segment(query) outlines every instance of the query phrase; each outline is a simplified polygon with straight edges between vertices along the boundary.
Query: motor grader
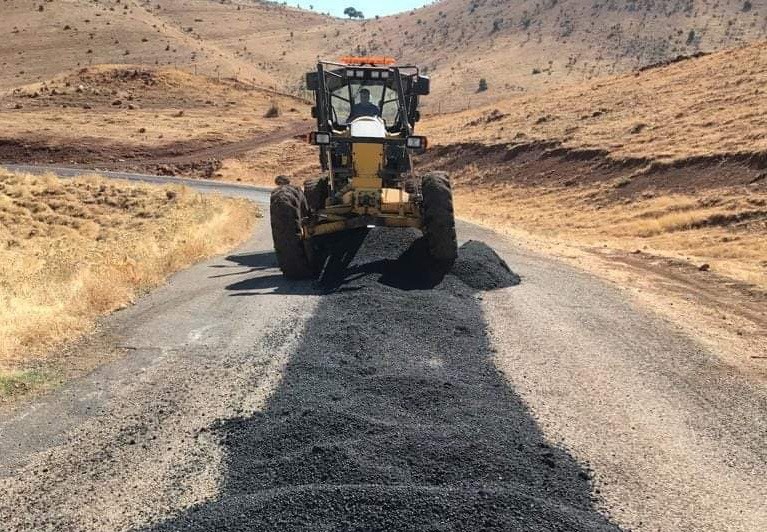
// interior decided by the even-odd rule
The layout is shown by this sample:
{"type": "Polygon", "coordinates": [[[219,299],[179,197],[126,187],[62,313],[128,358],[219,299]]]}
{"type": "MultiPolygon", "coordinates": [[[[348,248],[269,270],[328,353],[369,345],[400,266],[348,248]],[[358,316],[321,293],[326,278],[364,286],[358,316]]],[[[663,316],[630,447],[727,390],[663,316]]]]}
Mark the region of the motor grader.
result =
{"type": "Polygon", "coordinates": [[[320,275],[328,259],[329,244],[352,232],[359,234],[375,227],[417,228],[422,231],[432,268],[449,269],[457,255],[452,193],[448,176],[440,171],[419,176],[414,172],[412,155],[422,153],[427,147],[427,138],[413,134],[419,118],[419,97],[429,94],[430,80],[415,66],[396,65],[393,59],[386,57],[346,57],[337,62],[319,61],[316,71],[307,74],[306,83],[316,99],[312,112],[318,128],[309,135],[310,144],[317,145],[323,176],[305,181],[302,188],[294,185],[286,177],[279,177],[270,202],[271,227],[277,259],[284,276],[291,278],[310,278],[320,275]]]}

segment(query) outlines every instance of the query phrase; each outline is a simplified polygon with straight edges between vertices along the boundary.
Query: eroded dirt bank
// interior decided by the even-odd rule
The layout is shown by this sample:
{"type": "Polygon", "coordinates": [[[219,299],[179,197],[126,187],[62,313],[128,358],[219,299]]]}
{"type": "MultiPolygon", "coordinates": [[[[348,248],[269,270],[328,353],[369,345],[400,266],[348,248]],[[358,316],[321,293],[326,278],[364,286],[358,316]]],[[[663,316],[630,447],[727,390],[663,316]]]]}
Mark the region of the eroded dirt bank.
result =
{"type": "Polygon", "coordinates": [[[226,160],[244,156],[249,152],[301,136],[308,128],[302,123],[297,121],[274,131],[242,140],[223,143],[219,139],[179,141],[151,146],[145,146],[105,140],[101,138],[91,138],[77,139],[66,142],[51,142],[45,139],[0,139],[0,164],[56,165],[113,170],[208,179],[222,176],[221,171],[226,160]]]}

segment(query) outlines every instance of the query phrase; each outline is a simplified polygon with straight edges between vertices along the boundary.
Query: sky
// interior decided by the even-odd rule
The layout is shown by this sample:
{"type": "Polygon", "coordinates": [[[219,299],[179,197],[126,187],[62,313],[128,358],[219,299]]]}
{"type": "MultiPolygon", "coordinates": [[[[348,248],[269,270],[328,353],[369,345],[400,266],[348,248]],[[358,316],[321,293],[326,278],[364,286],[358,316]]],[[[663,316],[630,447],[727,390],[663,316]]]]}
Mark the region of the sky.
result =
{"type": "Polygon", "coordinates": [[[363,13],[366,18],[371,18],[377,15],[383,16],[416,8],[432,2],[424,0],[289,0],[287,4],[299,6],[307,10],[311,4],[314,10],[323,13],[329,13],[334,16],[343,17],[345,16],[343,12],[347,7],[353,7],[363,13]]]}

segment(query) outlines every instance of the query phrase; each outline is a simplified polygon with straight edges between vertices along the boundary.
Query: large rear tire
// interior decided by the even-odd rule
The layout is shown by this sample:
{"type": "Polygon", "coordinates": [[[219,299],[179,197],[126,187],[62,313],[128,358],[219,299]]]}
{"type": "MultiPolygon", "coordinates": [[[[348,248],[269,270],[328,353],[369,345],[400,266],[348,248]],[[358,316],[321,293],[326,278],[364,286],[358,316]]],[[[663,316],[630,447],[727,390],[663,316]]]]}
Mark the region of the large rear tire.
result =
{"type": "Polygon", "coordinates": [[[301,234],[301,221],[307,210],[306,202],[303,192],[296,187],[289,185],[283,185],[273,191],[270,200],[270,212],[271,224],[274,246],[279,266],[284,276],[291,279],[306,279],[314,276],[314,270],[311,266],[301,234]]]}
{"type": "Polygon", "coordinates": [[[448,175],[443,172],[435,172],[423,176],[421,190],[423,201],[422,206],[423,230],[428,246],[429,256],[442,267],[450,268],[457,257],[457,240],[456,236],[452,192],[448,175]]]}

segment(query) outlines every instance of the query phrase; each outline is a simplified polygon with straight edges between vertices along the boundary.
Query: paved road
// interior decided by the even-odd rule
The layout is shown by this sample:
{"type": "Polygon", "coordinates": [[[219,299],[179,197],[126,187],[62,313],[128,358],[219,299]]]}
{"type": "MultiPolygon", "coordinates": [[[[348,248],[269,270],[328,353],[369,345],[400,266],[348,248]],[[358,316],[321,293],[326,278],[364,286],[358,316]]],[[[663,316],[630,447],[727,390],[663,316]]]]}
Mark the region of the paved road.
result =
{"type": "Polygon", "coordinates": [[[94,173],[111,178],[158,184],[169,183],[188,186],[201,191],[221,194],[227,196],[244,197],[260,203],[268,203],[270,189],[232,183],[225,183],[217,181],[185,178],[172,176],[165,176],[96,169],[46,165],[1,164],[0,167],[5,168],[13,172],[19,172],[35,174],[52,173],[61,177],[75,177],[94,173]]]}
{"type": "MultiPolygon", "coordinates": [[[[476,226],[458,224],[462,250],[462,267],[438,280],[416,268],[419,247],[416,233],[373,231],[347,272],[332,285],[285,281],[278,275],[266,223],[239,250],[185,270],[130,308],[111,316],[83,349],[116,350],[123,356],[59,390],[0,418],[0,520],[3,530],[578,530],[767,530],[767,392],[663,321],[633,306],[620,290],[476,226]],[[516,287],[492,261],[492,247],[523,280],[516,287]]],[[[206,190],[263,199],[265,192],[205,182],[206,190]]]]}

